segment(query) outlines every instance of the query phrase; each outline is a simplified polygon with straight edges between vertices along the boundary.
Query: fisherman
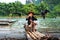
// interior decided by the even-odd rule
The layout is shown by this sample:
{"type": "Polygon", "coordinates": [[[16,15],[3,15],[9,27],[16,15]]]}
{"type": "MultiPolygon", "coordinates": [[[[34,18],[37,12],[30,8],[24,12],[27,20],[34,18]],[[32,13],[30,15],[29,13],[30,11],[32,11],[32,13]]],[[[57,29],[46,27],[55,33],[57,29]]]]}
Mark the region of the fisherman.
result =
{"type": "Polygon", "coordinates": [[[35,27],[37,23],[33,22],[37,20],[34,16],[34,12],[29,12],[27,18],[26,19],[28,22],[28,28],[29,26],[31,31],[35,31],[36,30],[35,27]]]}
{"type": "Polygon", "coordinates": [[[50,11],[46,9],[47,10],[41,10],[41,14],[43,18],[44,20],[46,15],[49,11],[50,13],[50,11]]]}

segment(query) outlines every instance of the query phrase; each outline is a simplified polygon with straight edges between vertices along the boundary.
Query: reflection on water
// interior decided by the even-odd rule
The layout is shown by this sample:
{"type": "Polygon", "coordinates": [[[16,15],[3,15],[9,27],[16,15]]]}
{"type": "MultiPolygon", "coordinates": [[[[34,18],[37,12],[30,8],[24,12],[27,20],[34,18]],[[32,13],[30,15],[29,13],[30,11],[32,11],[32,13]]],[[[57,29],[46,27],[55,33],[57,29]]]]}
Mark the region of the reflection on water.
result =
{"type": "MultiPolygon", "coordinates": [[[[37,23],[38,24],[36,28],[39,30],[45,28],[50,28],[52,30],[53,29],[57,30],[55,29],[59,30],[60,29],[60,25],[59,25],[60,23],[60,19],[59,18],[53,19],[55,18],[46,18],[44,21],[42,18],[38,18],[37,23]]],[[[18,18],[20,19],[15,19],[17,20],[12,26],[12,27],[20,29],[23,29],[23,27],[26,22],[25,18],[18,18]]],[[[13,20],[14,20],[14,19],[13,18],[13,20]]]]}
{"type": "Polygon", "coordinates": [[[59,26],[60,22],[60,19],[56,18],[58,19],[48,18],[47,19],[39,21],[39,25],[40,27],[38,28],[50,28],[51,30],[55,29],[55,31],[60,29],[60,24],[59,26]]]}
{"type": "MultiPolygon", "coordinates": [[[[11,21],[17,21],[15,22],[11,25],[5,27],[3,24],[4,27],[2,27],[4,28],[0,27],[0,39],[5,38],[11,38],[22,39],[26,39],[26,36],[24,28],[23,29],[21,22],[20,24],[19,19],[14,19],[16,18],[12,19],[4,18],[3,20],[1,17],[0,22],[1,20],[4,21],[8,20],[11,21]]],[[[1,26],[1,25],[0,24],[0,26],[1,26]]]]}
{"type": "MultiPolygon", "coordinates": [[[[39,30],[37,31],[44,31],[45,33],[46,29],[50,32],[57,31],[55,32],[60,32],[60,24],[59,26],[60,22],[60,19],[58,18],[54,19],[56,18],[45,18],[47,19],[38,18],[37,23],[38,25],[35,27],[39,30]]],[[[15,19],[17,20],[11,27],[19,29],[22,29],[20,30],[25,29],[23,27],[26,22],[25,18],[18,18],[20,19],[15,19]]]]}
{"type": "MultiPolygon", "coordinates": [[[[60,37],[59,35],[60,35],[59,31],[60,32],[60,18],[56,18],[55,20],[54,18],[46,18],[44,21],[42,18],[38,18],[37,23],[38,25],[36,27],[38,29],[38,31],[46,32],[47,30],[48,32],[54,32],[54,33],[52,33],[53,34],[57,36],[56,34],[58,34],[58,37],[60,37]],[[58,32],[58,33],[55,33],[55,32],[58,32]]],[[[9,19],[9,20],[16,20],[16,22],[14,24],[11,25],[11,28],[12,30],[16,30],[18,32],[19,30],[20,32],[24,32],[25,30],[24,30],[24,24],[26,24],[27,21],[26,20],[25,18],[19,18],[17,19],[17,18],[9,19]]],[[[5,19],[0,19],[0,20],[8,20],[8,19],[5,18],[5,19]]],[[[50,34],[51,34],[51,33],[50,34]]]]}
{"type": "MultiPolygon", "coordinates": [[[[37,29],[44,28],[48,28],[59,29],[60,27],[60,18],[55,18],[57,19],[53,18],[47,18],[43,20],[42,18],[38,18],[37,22],[38,26],[37,24],[37,29]]],[[[23,27],[26,22],[25,18],[15,18],[11,19],[5,18],[0,18],[0,20],[12,20],[12,21],[16,20],[16,22],[10,26],[13,28],[23,29],[23,27]]]]}
{"type": "MultiPolygon", "coordinates": [[[[49,34],[51,34],[56,37],[60,37],[59,34],[60,36],[60,19],[58,17],[57,19],[51,18],[46,18],[44,21],[42,18],[38,18],[37,23],[38,25],[35,27],[39,30],[38,31],[45,33],[43,32],[52,32],[49,34]]],[[[23,28],[24,25],[22,24],[26,23],[26,20],[22,18],[23,19],[18,19],[18,20],[14,25],[13,23],[13,27],[16,27],[20,29],[24,29],[23,28]]]]}

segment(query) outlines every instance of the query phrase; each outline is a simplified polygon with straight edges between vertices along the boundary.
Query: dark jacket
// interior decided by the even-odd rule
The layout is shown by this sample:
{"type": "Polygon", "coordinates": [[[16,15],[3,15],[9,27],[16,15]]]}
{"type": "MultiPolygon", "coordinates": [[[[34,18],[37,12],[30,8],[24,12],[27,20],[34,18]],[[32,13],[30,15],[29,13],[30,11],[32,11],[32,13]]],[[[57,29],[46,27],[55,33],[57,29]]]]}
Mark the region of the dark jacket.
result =
{"type": "Polygon", "coordinates": [[[28,20],[28,25],[32,24],[31,23],[30,20],[34,21],[37,20],[34,16],[30,17],[26,18],[27,22],[28,20]]]}

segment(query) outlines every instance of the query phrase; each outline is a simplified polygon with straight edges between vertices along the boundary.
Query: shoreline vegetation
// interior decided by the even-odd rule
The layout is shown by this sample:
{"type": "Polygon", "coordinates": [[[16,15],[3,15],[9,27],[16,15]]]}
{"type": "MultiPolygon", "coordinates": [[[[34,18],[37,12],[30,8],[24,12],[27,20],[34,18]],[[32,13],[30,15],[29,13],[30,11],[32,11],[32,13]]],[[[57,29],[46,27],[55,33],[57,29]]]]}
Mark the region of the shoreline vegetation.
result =
{"type": "Polygon", "coordinates": [[[34,14],[38,16],[39,14],[41,17],[41,11],[46,10],[47,10],[51,11],[46,14],[48,16],[46,17],[51,17],[51,18],[55,17],[60,16],[60,1],[59,3],[60,0],[58,0],[54,1],[56,0],[51,1],[53,0],[50,0],[46,1],[48,0],[44,0],[38,4],[37,5],[33,3],[34,4],[31,3],[23,5],[22,3],[18,1],[10,3],[6,4],[8,3],[1,3],[0,1],[0,16],[11,16],[9,17],[16,16],[21,16],[29,14],[27,13],[31,11],[35,13],[34,14]]]}
{"type": "MultiPolygon", "coordinates": [[[[28,16],[26,15],[22,16],[0,16],[0,18],[26,18],[28,16]]],[[[35,15],[36,18],[43,18],[43,17],[39,15],[35,15]]],[[[46,18],[56,18],[60,17],[60,16],[56,17],[47,17],[46,15],[46,18]]]]}

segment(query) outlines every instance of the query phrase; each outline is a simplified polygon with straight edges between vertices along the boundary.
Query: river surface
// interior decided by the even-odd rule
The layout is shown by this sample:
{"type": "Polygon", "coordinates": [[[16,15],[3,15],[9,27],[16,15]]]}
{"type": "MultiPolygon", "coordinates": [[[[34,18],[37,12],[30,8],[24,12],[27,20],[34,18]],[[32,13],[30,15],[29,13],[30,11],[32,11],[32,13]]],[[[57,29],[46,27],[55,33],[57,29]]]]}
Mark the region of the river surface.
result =
{"type": "MultiPolygon", "coordinates": [[[[39,31],[46,34],[48,31],[50,35],[51,34],[56,37],[59,37],[60,39],[60,18],[55,18],[57,19],[53,18],[48,18],[44,19],[40,18],[36,18],[39,20],[36,21],[37,25],[36,27],[38,31],[39,31]]],[[[13,20],[17,21],[11,25],[10,28],[12,30],[16,30],[18,33],[18,31],[22,32],[26,31],[24,29],[24,24],[28,23],[27,22],[25,18],[11,18],[13,19],[5,18],[0,18],[0,20],[11,20],[15,21],[13,20]]],[[[1,30],[1,29],[0,28],[0,30],[1,30]]]]}

